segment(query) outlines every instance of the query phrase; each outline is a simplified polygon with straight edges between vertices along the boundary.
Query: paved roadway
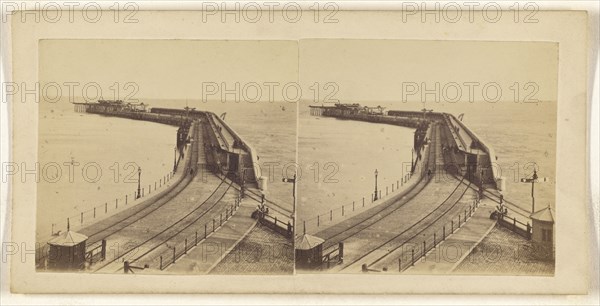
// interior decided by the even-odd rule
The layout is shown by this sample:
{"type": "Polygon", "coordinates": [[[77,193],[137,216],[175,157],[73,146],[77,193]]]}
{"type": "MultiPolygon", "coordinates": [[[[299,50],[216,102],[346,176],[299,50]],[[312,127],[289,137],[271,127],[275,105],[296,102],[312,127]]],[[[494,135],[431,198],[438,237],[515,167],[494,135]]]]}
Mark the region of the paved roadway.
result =
{"type": "MultiPolygon", "coordinates": [[[[343,263],[336,266],[332,270],[356,273],[361,271],[361,264],[367,264],[374,269],[380,269],[391,266],[390,262],[397,262],[397,256],[401,256],[402,245],[417,240],[423,235],[427,235],[430,230],[437,228],[461,211],[473,201],[474,191],[467,187],[468,182],[454,178],[441,167],[437,167],[432,178],[425,177],[415,185],[413,189],[405,193],[390,198],[389,203],[385,203],[319,232],[315,235],[325,239],[325,253],[340,242],[344,241],[344,258],[343,263]]],[[[444,158],[442,154],[439,126],[435,123],[432,127],[431,142],[427,149],[429,167],[434,170],[434,164],[444,165],[444,158]]]]}

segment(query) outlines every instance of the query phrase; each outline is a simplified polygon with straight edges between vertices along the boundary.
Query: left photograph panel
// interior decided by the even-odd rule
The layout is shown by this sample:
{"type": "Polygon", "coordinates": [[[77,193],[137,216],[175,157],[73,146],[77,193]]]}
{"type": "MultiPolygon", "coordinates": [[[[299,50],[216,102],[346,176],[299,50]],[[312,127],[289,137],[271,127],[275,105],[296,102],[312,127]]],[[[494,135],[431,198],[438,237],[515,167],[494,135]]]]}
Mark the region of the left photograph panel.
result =
{"type": "Polygon", "coordinates": [[[296,41],[124,40],[41,40],[39,46],[39,98],[38,159],[41,176],[38,184],[36,226],[36,267],[38,272],[168,274],[294,274],[294,221],[297,107],[301,92],[298,82],[298,46],[296,41]]]}

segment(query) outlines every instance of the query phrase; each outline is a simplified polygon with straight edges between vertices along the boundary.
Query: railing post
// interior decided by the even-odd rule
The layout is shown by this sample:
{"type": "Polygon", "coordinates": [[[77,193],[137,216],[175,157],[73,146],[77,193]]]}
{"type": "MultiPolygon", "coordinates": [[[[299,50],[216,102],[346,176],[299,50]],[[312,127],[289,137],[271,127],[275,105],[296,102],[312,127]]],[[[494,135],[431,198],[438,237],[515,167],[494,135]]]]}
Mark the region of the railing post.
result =
{"type": "Polygon", "coordinates": [[[399,180],[397,180],[396,189],[399,189],[399,180]]]}
{"type": "Polygon", "coordinates": [[[354,212],[355,210],[355,201],[353,201],[352,206],[354,212]]]}
{"type": "Polygon", "coordinates": [[[204,235],[204,239],[208,238],[207,237],[207,224],[205,224],[204,230],[205,228],[204,235]]]}
{"type": "Polygon", "coordinates": [[[176,259],[176,247],[173,247],[173,256],[172,263],[175,263],[176,259]]]}
{"type": "Polygon", "coordinates": [[[107,213],[107,203],[105,203],[105,213],[107,213]]]}
{"type": "Polygon", "coordinates": [[[344,205],[342,205],[342,216],[344,216],[344,205]]]}
{"type": "Polygon", "coordinates": [[[332,219],[332,210],[330,210],[330,222],[332,219]]]}
{"type": "Polygon", "coordinates": [[[160,270],[163,270],[163,257],[161,254],[160,259],[160,265],[159,263],[160,267],[160,270]]]}
{"type": "Polygon", "coordinates": [[[446,237],[445,230],[445,224],[443,227],[443,239],[441,240],[445,240],[445,235],[446,237]]]}
{"type": "Polygon", "coordinates": [[[366,198],[362,197],[362,205],[364,208],[365,204],[365,199],[366,198]]]}
{"type": "Polygon", "coordinates": [[[452,219],[451,222],[451,235],[454,231],[454,224],[452,219]]]}
{"type": "Polygon", "coordinates": [[[211,220],[213,221],[213,226],[212,231],[214,234],[215,228],[215,219],[211,220]]]}
{"type": "Polygon", "coordinates": [[[436,233],[434,233],[433,236],[433,248],[436,248],[436,233]]]}
{"type": "Polygon", "coordinates": [[[103,239],[101,242],[101,257],[103,261],[106,257],[106,239],[103,239]]]}
{"type": "Polygon", "coordinates": [[[187,238],[185,238],[184,243],[184,254],[187,254],[187,240],[188,242],[187,238]]]}
{"type": "Polygon", "coordinates": [[[96,218],[96,207],[94,207],[93,210],[93,217],[96,218]]]}
{"type": "Polygon", "coordinates": [[[399,268],[398,272],[402,272],[402,265],[401,256],[398,258],[399,268]]]}
{"type": "Polygon", "coordinates": [[[388,194],[388,186],[386,186],[386,197],[388,194]]]}
{"type": "Polygon", "coordinates": [[[82,225],[83,221],[83,212],[81,212],[80,216],[81,214],[80,222],[82,225]]]}
{"type": "Polygon", "coordinates": [[[411,264],[413,267],[414,265],[415,260],[414,253],[414,249],[412,249],[411,254],[412,259],[411,264]]]}
{"type": "Polygon", "coordinates": [[[317,218],[317,225],[319,228],[320,224],[320,215],[318,215],[317,218]]]}
{"type": "Polygon", "coordinates": [[[118,199],[115,199],[115,208],[118,209],[118,199]]]}
{"type": "Polygon", "coordinates": [[[193,245],[197,246],[198,242],[198,233],[199,232],[195,231],[195,244],[193,245]]]}
{"type": "Polygon", "coordinates": [[[220,213],[220,222],[219,223],[221,227],[222,225],[222,213],[220,213]]]}
{"type": "Polygon", "coordinates": [[[156,185],[157,187],[157,182],[155,180],[154,186],[155,184],[154,188],[155,186],[155,190],[157,189],[156,185]]]}
{"type": "Polygon", "coordinates": [[[426,250],[426,242],[424,239],[423,244],[423,248],[422,257],[425,258],[426,250]]]}
{"type": "Polygon", "coordinates": [[[513,217],[513,231],[516,231],[516,219],[517,218],[513,217]]]}
{"type": "Polygon", "coordinates": [[[458,218],[458,228],[460,228],[461,224],[461,217],[459,213],[458,218]]]}

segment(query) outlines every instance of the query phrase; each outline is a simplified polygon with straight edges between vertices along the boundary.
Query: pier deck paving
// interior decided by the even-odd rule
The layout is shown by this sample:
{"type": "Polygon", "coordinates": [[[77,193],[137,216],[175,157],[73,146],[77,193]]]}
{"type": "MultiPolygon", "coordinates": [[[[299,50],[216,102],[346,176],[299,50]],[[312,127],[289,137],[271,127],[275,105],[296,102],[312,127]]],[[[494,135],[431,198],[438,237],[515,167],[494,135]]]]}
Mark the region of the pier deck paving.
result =
{"type": "Polygon", "coordinates": [[[451,235],[426,254],[425,258],[416,261],[414,266],[404,271],[405,274],[444,274],[451,273],[489,233],[494,228],[496,221],[489,218],[491,213],[495,210],[496,203],[488,199],[483,199],[474,213],[466,222],[463,226],[458,229],[451,235]]]}
{"type": "Polygon", "coordinates": [[[210,274],[281,274],[293,274],[294,268],[294,253],[292,241],[275,232],[267,227],[257,224],[245,238],[210,271],[210,274]]]}
{"type": "MultiPolygon", "coordinates": [[[[148,252],[148,257],[155,254],[151,249],[158,248],[164,242],[163,240],[180,231],[190,224],[201,222],[207,222],[232,205],[238,191],[229,187],[229,182],[224,182],[218,177],[207,172],[201,174],[196,171],[191,182],[165,203],[160,203],[154,210],[141,215],[132,214],[124,227],[119,227],[119,231],[113,233],[108,228],[109,237],[104,237],[107,241],[107,259],[92,266],[92,270],[100,269],[104,272],[114,272],[122,270],[123,261],[128,260],[133,262],[145,260],[139,255],[148,252]]],[[[196,158],[192,157],[198,168],[203,168],[205,160],[204,151],[198,148],[203,148],[203,138],[200,134],[194,144],[196,148],[194,152],[196,158]]],[[[83,233],[93,233],[100,230],[99,236],[103,235],[101,225],[89,226],[83,233]]],[[[200,132],[203,130],[198,128],[196,132],[200,132]]]]}
{"type": "Polygon", "coordinates": [[[195,247],[187,251],[187,254],[179,259],[173,264],[166,269],[168,273],[180,273],[207,274],[249,233],[256,224],[257,220],[250,217],[255,208],[255,201],[244,201],[240,206],[236,213],[214,233],[213,233],[195,247]]]}
{"type": "MultiPolygon", "coordinates": [[[[340,242],[344,241],[344,260],[342,264],[336,266],[331,270],[349,272],[360,272],[362,263],[370,264],[377,262],[389,255],[395,255],[396,249],[414,235],[425,231],[429,228],[436,229],[446,223],[471,204],[474,199],[474,190],[467,188],[468,181],[462,182],[443,170],[444,166],[439,168],[430,180],[424,179],[421,184],[426,185],[411,191],[413,193],[399,198],[394,197],[382,207],[377,207],[321,231],[316,236],[325,239],[324,252],[329,248],[335,246],[340,242]]],[[[432,157],[429,161],[430,165],[444,165],[444,159],[441,148],[439,128],[436,124],[436,133],[430,146],[432,157]]]]}

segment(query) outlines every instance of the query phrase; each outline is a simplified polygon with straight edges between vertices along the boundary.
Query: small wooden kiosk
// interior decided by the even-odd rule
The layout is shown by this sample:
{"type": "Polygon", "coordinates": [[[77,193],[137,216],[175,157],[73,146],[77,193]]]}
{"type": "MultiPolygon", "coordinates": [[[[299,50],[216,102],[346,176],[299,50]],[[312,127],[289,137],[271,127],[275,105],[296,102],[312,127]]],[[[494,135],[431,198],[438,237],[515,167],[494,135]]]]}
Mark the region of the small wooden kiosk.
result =
{"type": "Polygon", "coordinates": [[[554,229],[554,216],[551,207],[547,207],[543,209],[536,212],[531,215],[533,231],[532,240],[537,250],[539,250],[542,257],[550,259],[554,259],[554,242],[555,238],[554,229]]]}
{"type": "Polygon", "coordinates": [[[295,243],[295,249],[296,267],[301,268],[310,269],[314,269],[319,267],[322,263],[323,244],[324,240],[320,238],[304,233],[303,235],[296,238],[295,243]]]}
{"type": "Polygon", "coordinates": [[[48,267],[49,269],[62,270],[80,270],[85,268],[86,244],[88,237],[84,235],[68,230],[65,232],[59,234],[48,242],[49,246],[48,267]]]}

